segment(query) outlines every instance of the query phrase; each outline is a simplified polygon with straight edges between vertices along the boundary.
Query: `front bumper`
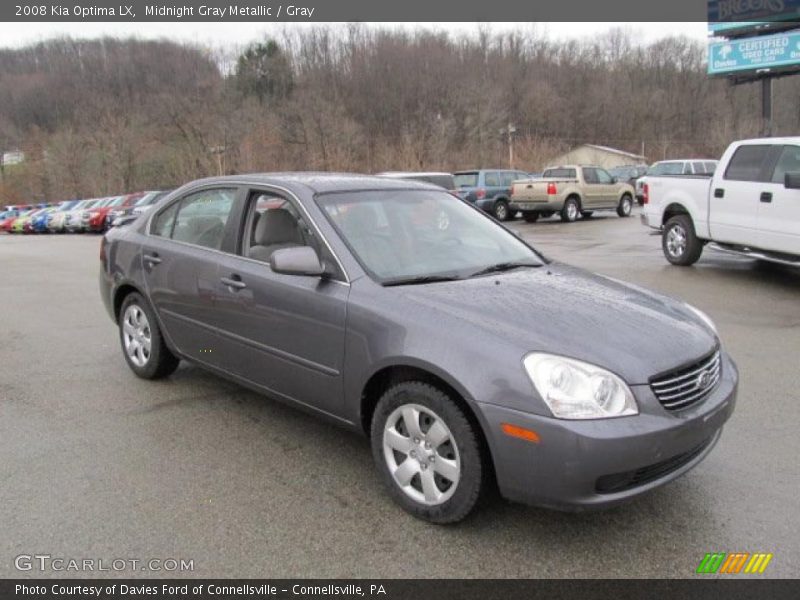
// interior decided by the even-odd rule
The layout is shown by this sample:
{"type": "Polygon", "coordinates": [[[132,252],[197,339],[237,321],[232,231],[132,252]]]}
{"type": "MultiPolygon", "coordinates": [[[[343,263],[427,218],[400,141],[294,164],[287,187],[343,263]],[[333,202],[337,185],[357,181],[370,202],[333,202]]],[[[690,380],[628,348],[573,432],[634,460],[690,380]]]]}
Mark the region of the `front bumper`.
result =
{"type": "Polygon", "coordinates": [[[509,409],[494,404],[478,403],[487,426],[500,492],[508,499],[528,504],[566,510],[585,510],[605,508],[619,504],[662,485],[689,471],[708,455],[720,437],[723,426],[733,412],[738,384],[738,371],[729,356],[723,354],[723,372],[719,384],[705,400],[687,410],[671,413],[662,407],[648,386],[631,386],[639,407],[639,415],[612,419],[573,421],[540,416],[509,409]],[[538,432],[540,440],[537,444],[502,434],[501,423],[508,423],[538,432]]]}

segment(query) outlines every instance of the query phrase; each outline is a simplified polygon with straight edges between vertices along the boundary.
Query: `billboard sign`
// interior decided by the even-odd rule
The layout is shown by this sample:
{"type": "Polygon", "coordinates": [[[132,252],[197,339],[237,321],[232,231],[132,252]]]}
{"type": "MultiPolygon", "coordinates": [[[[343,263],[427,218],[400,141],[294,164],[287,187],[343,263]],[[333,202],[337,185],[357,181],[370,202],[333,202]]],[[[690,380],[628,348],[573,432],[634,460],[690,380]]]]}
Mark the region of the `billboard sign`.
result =
{"type": "Polygon", "coordinates": [[[748,22],[800,20],[800,0],[708,0],[708,22],[713,25],[748,22]]]}
{"type": "Polygon", "coordinates": [[[708,66],[708,75],[720,75],[747,72],[785,70],[794,67],[800,68],[800,31],[793,31],[779,34],[718,42],[709,45],[708,66]]]}

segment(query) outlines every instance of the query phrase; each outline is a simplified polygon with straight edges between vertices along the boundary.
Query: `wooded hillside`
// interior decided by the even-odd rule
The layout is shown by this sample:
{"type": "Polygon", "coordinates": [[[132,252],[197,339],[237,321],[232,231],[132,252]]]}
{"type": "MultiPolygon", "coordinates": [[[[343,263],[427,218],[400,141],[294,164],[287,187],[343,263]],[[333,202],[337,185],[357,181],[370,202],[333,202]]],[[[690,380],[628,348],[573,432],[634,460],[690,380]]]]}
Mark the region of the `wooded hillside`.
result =
{"type": "MultiPolygon", "coordinates": [[[[538,35],[535,29],[454,37],[421,29],[411,33],[355,25],[295,31],[245,48],[218,53],[165,41],[56,39],[18,50],[0,50],[0,150],[22,149],[28,160],[2,170],[0,201],[58,200],[173,186],[203,175],[280,170],[438,170],[507,165],[507,144],[500,130],[510,122],[517,126],[514,166],[533,171],[541,169],[550,157],[584,141],[646,154],[650,160],[687,155],[717,156],[732,139],[759,135],[760,91],[755,84],[734,87],[705,75],[705,44],[676,36],[642,46],[627,33],[617,30],[590,42],[554,42],[538,35]]],[[[800,77],[788,77],[775,83],[774,108],[777,134],[800,134],[800,77]]]]}

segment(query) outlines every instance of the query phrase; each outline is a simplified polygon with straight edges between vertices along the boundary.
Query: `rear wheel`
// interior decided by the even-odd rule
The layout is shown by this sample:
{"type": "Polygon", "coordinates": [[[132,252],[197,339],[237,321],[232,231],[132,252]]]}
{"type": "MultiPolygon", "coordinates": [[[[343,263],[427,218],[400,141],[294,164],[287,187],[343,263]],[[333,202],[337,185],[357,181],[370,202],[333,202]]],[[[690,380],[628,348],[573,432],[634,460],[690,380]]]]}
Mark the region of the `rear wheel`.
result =
{"type": "Polygon", "coordinates": [[[580,213],[580,207],[578,199],[573,196],[566,199],[561,211],[561,220],[564,222],[572,222],[576,221],[580,213]]]}
{"type": "Polygon", "coordinates": [[[405,510],[422,519],[437,523],[451,523],[463,519],[472,511],[485,488],[486,473],[477,433],[461,408],[445,393],[433,386],[419,381],[406,381],[394,385],[385,392],[376,407],[371,426],[371,442],[374,459],[391,496],[405,510]]]}
{"type": "Polygon", "coordinates": [[[624,194],[621,198],[618,205],[617,211],[618,216],[622,217],[626,217],[630,216],[632,208],[632,197],[628,194],[624,194]]]}
{"type": "Polygon", "coordinates": [[[500,221],[508,221],[511,217],[511,212],[507,202],[503,200],[496,201],[493,209],[493,213],[496,219],[500,221]]]}
{"type": "Polygon", "coordinates": [[[662,236],[662,249],[666,258],[672,265],[687,266],[694,264],[700,257],[703,249],[703,243],[696,235],[691,218],[687,215],[678,215],[669,219],[664,228],[662,236]]]}
{"type": "Polygon", "coordinates": [[[535,223],[539,218],[540,214],[537,212],[524,212],[523,215],[524,220],[529,223],[535,223]]]}
{"type": "Polygon", "coordinates": [[[120,309],[119,320],[120,339],[122,348],[126,361],[133,372],[138,376],[145,379],[156,379],[164,377],[174,372],[179,363],[179,359],[167,348],[152,310],[141,295],[137,293],[131,293],[125,298],[120,309]]]}

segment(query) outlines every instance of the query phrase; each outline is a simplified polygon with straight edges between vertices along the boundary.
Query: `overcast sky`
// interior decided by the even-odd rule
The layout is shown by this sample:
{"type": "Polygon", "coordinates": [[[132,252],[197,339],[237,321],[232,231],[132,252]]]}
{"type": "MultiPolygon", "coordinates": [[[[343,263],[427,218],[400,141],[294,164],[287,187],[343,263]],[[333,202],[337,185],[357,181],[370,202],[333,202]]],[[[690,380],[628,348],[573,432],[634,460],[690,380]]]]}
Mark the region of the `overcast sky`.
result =
{"type": "MultiPolygon", "coordinates": [[[[263,37],[266,33],[279,31],[283,28],[299,28],[312,27],[321,23],[285,23],[281,24],[237,22],[207,23],[182,21],[165,23],[0,23],[0,47],[18,47],[52,37],[65,35],[82,38],[110,35],[115,37],[164,38],[219,47],[231,45],[240,46],[263,37]]],[[[535,26],[538,31],[545,32],[551,39],[578,38],[591,37],[615,27],[627,28],[644,42],[650,42],[669,35],[684,34],[695,39],[702,40],[707,38],[707,22],[675,23],[614,23],[490,23],[491,30],[499,31],[535,26]]],[[[479,25],[475,23],[370,23],[371,26],[414,28],[419,27],[462,33],[476,32],[479,25]]]]}

